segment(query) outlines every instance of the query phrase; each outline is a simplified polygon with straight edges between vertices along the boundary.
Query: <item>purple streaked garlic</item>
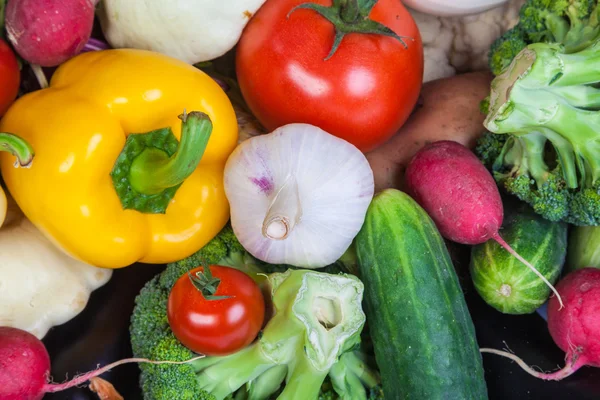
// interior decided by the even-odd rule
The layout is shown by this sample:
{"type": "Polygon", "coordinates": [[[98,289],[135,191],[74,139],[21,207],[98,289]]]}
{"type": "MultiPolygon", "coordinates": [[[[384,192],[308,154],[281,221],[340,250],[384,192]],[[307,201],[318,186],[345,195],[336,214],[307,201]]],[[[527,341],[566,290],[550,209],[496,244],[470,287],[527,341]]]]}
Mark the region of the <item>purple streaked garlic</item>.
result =
{"type": "Polygon", "coordinates": [[[338,260],[349,247],[363,224],[366,212],[374,193],[374,182],[373,173],[363,153],[350,143],[332,135],[315,126],[297,123],[283,126],[268,134],[253,137],[241,143],[230,156],[225,167],[225,191],[231,207],[231,223],[236,236],[245,249],[255,257],[265,262],[275,264],[285,264],[312,269],[324,267],[338,260]]]}

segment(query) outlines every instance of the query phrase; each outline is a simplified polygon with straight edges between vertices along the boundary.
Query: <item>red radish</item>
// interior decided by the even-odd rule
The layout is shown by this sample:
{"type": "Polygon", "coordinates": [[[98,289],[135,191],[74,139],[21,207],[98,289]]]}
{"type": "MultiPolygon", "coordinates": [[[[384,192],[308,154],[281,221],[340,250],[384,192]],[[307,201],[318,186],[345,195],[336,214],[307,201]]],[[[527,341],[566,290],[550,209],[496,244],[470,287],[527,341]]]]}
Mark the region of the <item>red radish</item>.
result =
{"type": "Polygon", "coordinates": [[[90,37],[93,28],[95,5],[99,0],[9,0],[6,6],[5,17],[7,36],[19,55],[31,64],[47,67],[57,66],[80,52],[90,37]]]}
{"type": "Polygon", "coordinates": [[[562,307],[562,300],[556,290],[548,280],[509,246],[498,233],[502,225],[504,215],[502,202],[498,188],[492,176],[479,159],[466,147],[454,141],[438,141],[429,144],[416,153],[407,167],[405,178],[409,193],[429,214],[444,237],[458,243],[470,245],[480,244],[492,239],[497,242],[512,255],[536,273],[554,292],[562,307]]]}
{"type": "Polygon", "coordinates": [[[156,364],[182,364],[204,357],[200,356],[184,362],[156,361],[134,358],[121,360],[94,371],[76,377],[70,381],[60,384],[49,383],[50,365],[49,355],[43,343],[33,335],[20,329],[9,327],[0,327],[0,400],[37,400],[42,399],[45,393],[62,391],[81,384],[119,365],[134,362],[144,362],[156,364]]]}
{"type": "Polygon", "coordinates": [[[512,353],[484,348],[479,351],[502,355],[515,361],[528,373],[538,378],[546,380],[561,380],[571,375],[583,366],[600,367],[600,269],[592,268],[583,268],[570,273],[557,284],[557,288],[565,302],[565,307],[561,312],[560,305],[554,297],[550,299],[548,305],[548,327],[553,340],[566,354],[566,366],[556,372],[546,373],[534,370],[525,364],[522,360],[512,353]]]}

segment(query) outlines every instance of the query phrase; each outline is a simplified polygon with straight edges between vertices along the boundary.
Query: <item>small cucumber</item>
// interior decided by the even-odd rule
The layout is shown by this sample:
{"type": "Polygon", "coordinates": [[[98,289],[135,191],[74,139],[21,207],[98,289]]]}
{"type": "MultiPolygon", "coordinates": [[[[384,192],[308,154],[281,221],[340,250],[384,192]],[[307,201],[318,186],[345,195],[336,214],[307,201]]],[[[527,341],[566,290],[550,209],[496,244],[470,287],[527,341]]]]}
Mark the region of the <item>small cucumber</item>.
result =
{"type": "MultiPolygon", "coordinates": [[[[475,288],[486,303],[505,314],[531,314],[546,301],[550,294],[550,288],[532,271],[510,254],[493,240],[472,247],[470,269],[475,288]]],[[[548,221],[532,210],[527,204],[509,199],[505,199],[505,216],[501,234],[507,243],[524,258],[530,262],[553,285],[559,276],[565,262],[567,246],[567,224],[548,221]]]]}
{"type": "Polygon", "coordinates": [[[567,270],[570,271],[586,267],[600,268],[600,226],[575,226],[570,230],[567,255],[567,270]]]}
{"type": "Polygon", "coordinates": [[[367,212],[365,222],[355,241],[361,278],[365,285],[364,299],[368,325],[374,346],[376,361],[380,370],[385,399],[436,400],[441,399],[464,400],[484,400],[488,398],[482,360],[476,339],[474,326],[446,246],[437,228],[426,212],[409,196],[395,189],[387,189],[375,196],[367,212]]]}

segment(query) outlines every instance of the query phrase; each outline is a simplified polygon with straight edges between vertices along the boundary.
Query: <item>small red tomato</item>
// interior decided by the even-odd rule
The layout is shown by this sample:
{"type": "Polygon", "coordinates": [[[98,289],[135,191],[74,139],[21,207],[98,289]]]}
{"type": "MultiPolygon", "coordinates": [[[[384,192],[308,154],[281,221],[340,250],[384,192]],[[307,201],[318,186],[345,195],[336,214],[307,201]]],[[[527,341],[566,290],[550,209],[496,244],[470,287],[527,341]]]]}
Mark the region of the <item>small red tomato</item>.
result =
{"type": "Polygon", "coordinates": [[[15,55],[9,46],[4,41],[0,39],[0,118],[6,112],[17,96],[20,82],[20,72],[17,60],[15,55]]]}
{"type": "Polygon", "coordinates": [[[201,266],[180,277],[171,290],[168,301],[167,315],[170,326],[177,339],[185,346],[194,352],[211,356],[227,355],[237,352],[253,342],[261,328],[265,317],[265,306],[262,292],[254,280],[244,273],[233,268],[221,266],[209,266],[207,273],[201,266]]]}
{"type": "Polygon", "coordinates": [[[422,42],[417,25],[400,0],[346,2],[327,0],[267,0],[245,27],[236,50],[236,71],[240,88],[246,103],[261,124],[270,131],[290,123],[306,123],[314,125],[351,143],[364,152],[374,149],[389,139],[407,120],[417,102],[421,87],[424,67],[422,42]],[[315,10],[324,8],[324,14],[335,14],[338,25],[345,18],[349,21],[339,30],[381,31],[386,34],[352,33],[344,35],[333,55],[329,58],[334,47],[336,28],[332,22],[315,10]],[[388,36],[392,31],[403,39],[388,36]],[[296,9],[300,5],[314,9],[296,9]],[[346,7],[345,12],[335,7],[346,7]]]}

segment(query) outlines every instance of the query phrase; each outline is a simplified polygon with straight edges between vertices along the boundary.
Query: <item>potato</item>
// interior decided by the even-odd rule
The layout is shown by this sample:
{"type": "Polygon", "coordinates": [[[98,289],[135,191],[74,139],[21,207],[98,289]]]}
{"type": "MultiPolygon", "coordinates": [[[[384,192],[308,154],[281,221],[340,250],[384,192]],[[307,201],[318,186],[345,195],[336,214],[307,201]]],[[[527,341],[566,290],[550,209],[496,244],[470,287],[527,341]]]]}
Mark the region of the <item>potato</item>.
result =
{"type": "Polygon", "coordinates": [[[375,190],[379,191],[386,188],[404,189],[404,172],[408,163],[417,151],[430,142],[445,140],[453,140],[473,149],[477,139],[485,130],[483,123],[485,117],[479,110],[479,103],[489,94],[491,81],[494,77],[488,72],[473,72],[428,82],[424,84],[421,94],[421,101],[405,125],[386,143],[366,155],[374,172],[375,180],[375,190]]]}

